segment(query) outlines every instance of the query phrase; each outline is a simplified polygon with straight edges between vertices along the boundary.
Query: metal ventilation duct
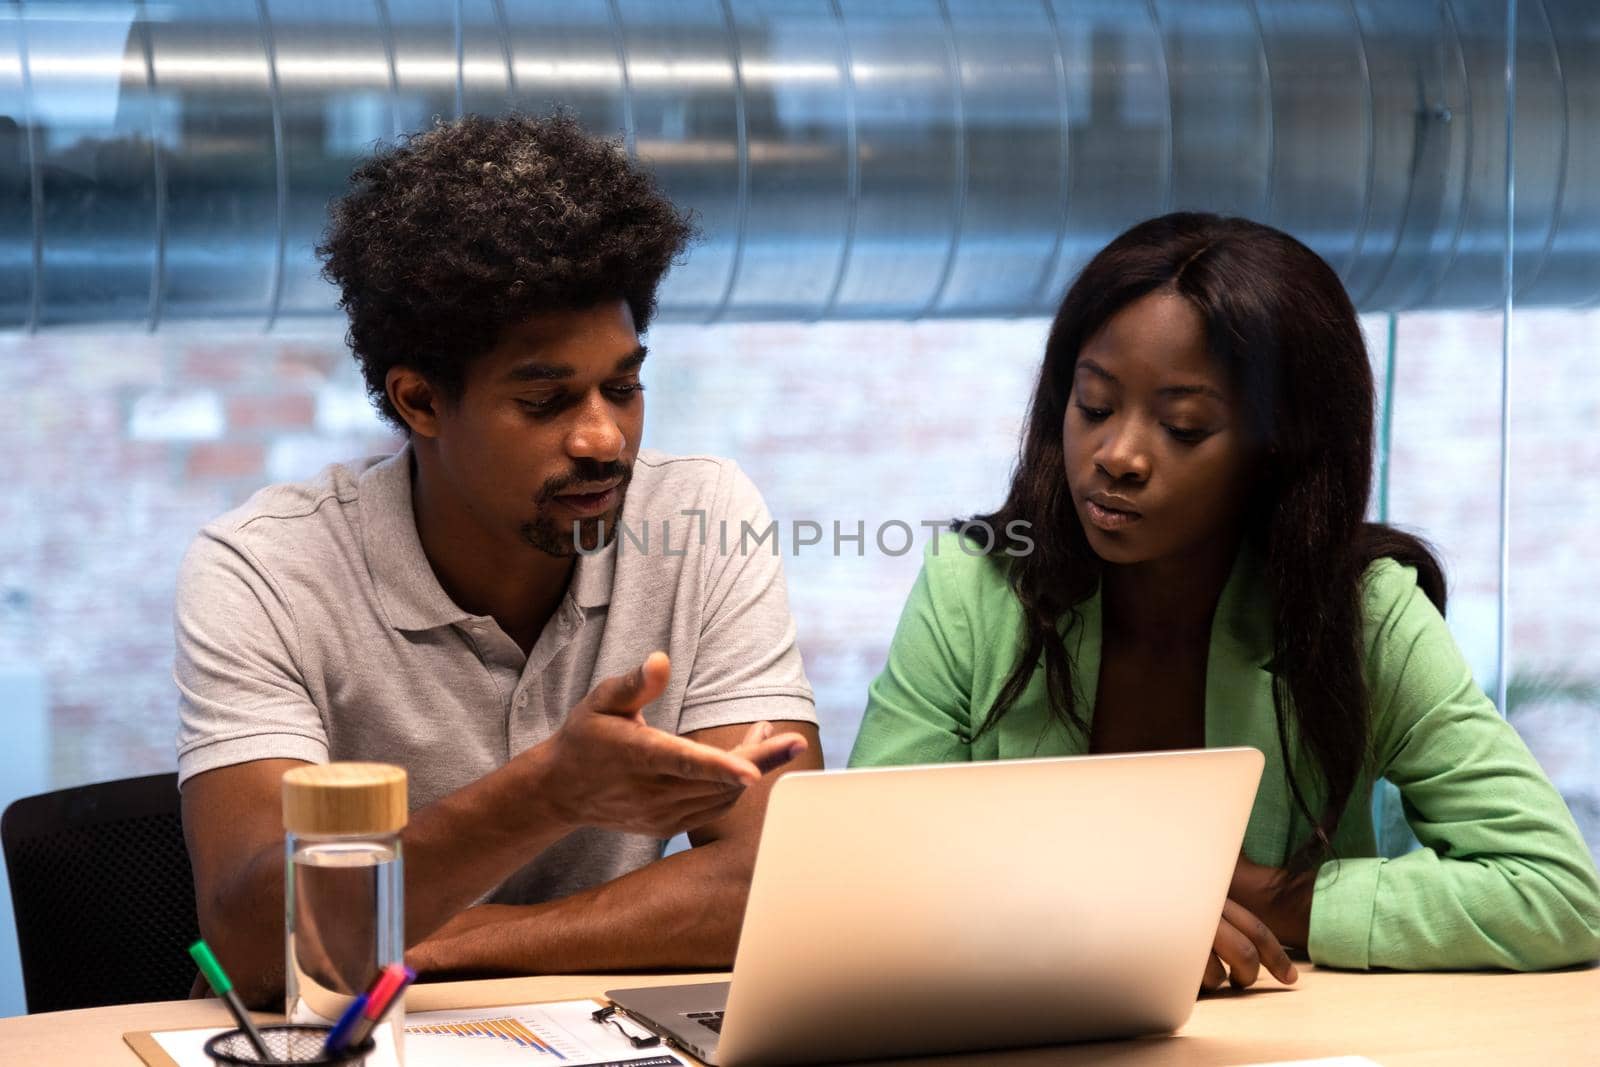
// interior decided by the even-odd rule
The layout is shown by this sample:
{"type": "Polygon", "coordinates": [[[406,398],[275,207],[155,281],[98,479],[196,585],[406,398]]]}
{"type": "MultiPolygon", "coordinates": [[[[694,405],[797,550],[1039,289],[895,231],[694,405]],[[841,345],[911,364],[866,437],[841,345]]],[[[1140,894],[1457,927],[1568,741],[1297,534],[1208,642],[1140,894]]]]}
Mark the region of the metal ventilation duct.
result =
{"type": "MultiPolygon", "coordinates": [[[[697,211],[708,239],[665,282],[663,314],[682,319],[1045,314],[1088,255],[1131,221],[1181,206],[1245,214],[1296,232],[1335,265],[1363,309],[1490,306],[1501,302],[1506,118],[1504,0],[455,0],[181,0],[51,4],[14,1],[0,10],[0,327],[232,317],[263,323],[335,309],[312,254],[330,198],[373,143],[464,111],[570,105],[593,131],[617,135],[654,167],[670,196],[697,211]]],[[[1591,0],[1522,0],[1517,45],[1516,278],[1523,303],[1572,306],[1600,301],[1600,7],[1591,0]]]]}

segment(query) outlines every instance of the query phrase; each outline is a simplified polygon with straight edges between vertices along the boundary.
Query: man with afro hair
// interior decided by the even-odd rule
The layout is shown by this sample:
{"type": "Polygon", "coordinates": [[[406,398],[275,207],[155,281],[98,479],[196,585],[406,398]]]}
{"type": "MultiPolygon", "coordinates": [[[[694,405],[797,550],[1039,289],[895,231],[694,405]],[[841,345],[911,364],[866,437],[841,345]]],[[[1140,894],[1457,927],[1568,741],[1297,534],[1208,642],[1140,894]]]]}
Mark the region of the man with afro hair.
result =
{"type": "MultiPolygon", "coordinates": [[[[348,339],[376,406],[406,437],[398,454],[331,466],[307,483],[271,486],[201,530],[183,562],[178,591],[179,776],[202,930],[253,1002],[267,1003],[284,988],[281,774],[294,766],[337,760],[376,760],[406,768],[412,817],[404,833],[407,960],[427,974],[499,974],[729,967],[732,960],[767,792],[780,768],[821,766],[815,716],[777,553],[736,535],[772,525],[758,491],[731,461],[641,451],[643,343],[661,278],[692,238],[691,225],[620,150],[559,115],[462,118],[408,138],[358,166],[319,251],[349,319],[348,339]],[[663,858],[664,841],[683,831],[695,847],[663,858]]],[[[327,972],[357,986],[363,961],[325,960],[327,972]]]]}

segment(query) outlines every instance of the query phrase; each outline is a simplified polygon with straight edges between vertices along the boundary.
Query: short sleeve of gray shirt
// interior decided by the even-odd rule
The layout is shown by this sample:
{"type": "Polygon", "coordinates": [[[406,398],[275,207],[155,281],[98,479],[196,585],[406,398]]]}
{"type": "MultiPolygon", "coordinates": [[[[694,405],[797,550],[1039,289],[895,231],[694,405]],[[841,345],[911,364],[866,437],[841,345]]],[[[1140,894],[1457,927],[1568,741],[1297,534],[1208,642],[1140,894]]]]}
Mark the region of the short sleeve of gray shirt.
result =
{"type": "MultiPolygon", "coordinates": [[[[755,486],[730,460],[639,452],[616,536],[604,551],[578,557],[566,595],[527,656],[489,617],[464,612],[444,593],[426,560],[412,518],[410,448],[394,455],[329,468],[310,482],[269,487],[201,531],[181,566],[176,607],[179,783],[210,769],[261,759],[388,761],[408,768],[412,809],[432,803],[502,765],[558,729],[568,710],[603,678],[631,670],[653,650],[667,650],[674,667],[667,692],[644,710],[648,723],[677,734],[762,720],[816,722],[812,692],[803,670],[775,537],[761,540],[773,521],[755,486]]],[[[504,886],[495,900],[545,900],[615,878],[660,856],[661,841],[582,829],[552,848],[504,886]]]]}

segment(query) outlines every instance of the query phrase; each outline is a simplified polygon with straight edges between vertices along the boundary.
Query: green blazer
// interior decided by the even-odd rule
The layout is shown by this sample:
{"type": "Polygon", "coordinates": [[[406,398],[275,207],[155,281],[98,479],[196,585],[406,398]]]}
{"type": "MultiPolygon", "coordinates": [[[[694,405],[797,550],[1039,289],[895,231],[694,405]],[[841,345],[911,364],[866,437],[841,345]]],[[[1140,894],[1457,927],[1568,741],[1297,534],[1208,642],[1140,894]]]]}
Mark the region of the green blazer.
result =
{"type": "MultiPolygon", "coordinates": [[[[1522,741],[1476,684],[1441,616],[1416,585],[1414,570],[1384,559],[1365,576],[1365,662],[1372,721],[1372,758],[1334,837],[1335,855],[1317,872],[1307,949],[1315,963],[1349,968],[1448,969],[1482,968],[1545,969],[1600,958],[1600,876],[1568,810],[1522,741]],[[1378,858],[1368,799],[1380,776],[1400,788],[1404,813],[1422,848],[1395,859],[1378,858]]],[[[1084,754],[1088,739],[1062,726],[1047,710],[1043,669],[996,728],[969,742],[1014,665],[1023,626],[1022,611],[997,562],[972,555],[949,533],[930,546],[899,623],[885,668],[870,687],[868,705],[849,763],[865,766],[1084,754]]],[[[1245,853],[1257,863],[1281,867],[1309,830],[1292,803],[1271,699],[1271,619],[1258,559],[1242,552],[1220,599],[1213,622],[1206,678],[1205,735],[1207,747],[1250,746],[1267,760],[1244,840],[1245,853]]],[[[1066,628],[1079,714],[1092,719],[1100,664],[1101,607],[1098,593],[1078,607],[1081,623],[1066,628]]],[[[1290,748],[1303,788],[1314,780],[1291,738],[1290,748]]]]}

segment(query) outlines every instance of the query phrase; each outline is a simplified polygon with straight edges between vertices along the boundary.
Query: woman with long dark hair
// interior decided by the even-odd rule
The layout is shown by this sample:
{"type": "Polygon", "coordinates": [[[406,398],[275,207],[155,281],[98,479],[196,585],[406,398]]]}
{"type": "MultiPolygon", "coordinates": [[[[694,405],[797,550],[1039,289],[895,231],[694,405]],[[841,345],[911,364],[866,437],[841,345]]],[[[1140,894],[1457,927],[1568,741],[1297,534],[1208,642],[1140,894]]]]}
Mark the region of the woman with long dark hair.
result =
{"type": "Polygon", "coordinates": [[[1205,214],[1172,214],[1132,227],[1092,259],[1066,295],[1051,329],[1009,495],[998,511],[960,522],[930,548],[868,705],[851,764],[876,765],[1238,745],[1260,748],[1268,759],[1203,985],[1251,984],[1262,966],[1292,982],[1283,944],[1306,950],[1313,961],[1341,967],[1542,969],[1600,957],[1600,876],[1558,793],[1474,681],[1442,619],[1446,585],[1438,562],[1419,539],[1366,521],[1373,449],[1374,383],[1355,311],[1333,270],[1304,244],[1270,226],[1205,214]],[[1369,799],[1379,777],[1396,783],[1421,849],[1394,860],[1377,859],[1369,799]]]}

